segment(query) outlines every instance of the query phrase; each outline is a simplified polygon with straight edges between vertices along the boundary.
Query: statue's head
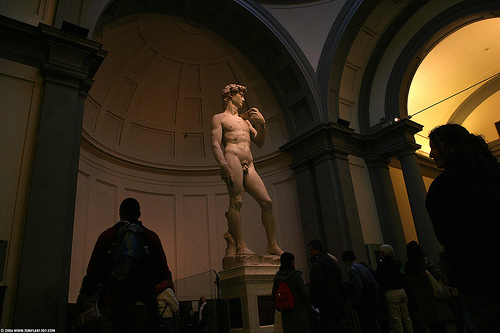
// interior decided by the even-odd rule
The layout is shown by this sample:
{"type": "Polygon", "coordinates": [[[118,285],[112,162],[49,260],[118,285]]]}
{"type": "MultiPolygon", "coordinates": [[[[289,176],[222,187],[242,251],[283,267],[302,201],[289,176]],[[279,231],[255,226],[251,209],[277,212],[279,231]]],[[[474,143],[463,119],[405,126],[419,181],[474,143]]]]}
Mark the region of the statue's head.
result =
{"type": "Polygon", "coordinates": [[[232,96],[238,93],[247,91],[247,87],[241,85],[235,84],[230,84],[226,85],[222,92],[222,106],[224,110],[226,108],[228,103],[232,96]]]}

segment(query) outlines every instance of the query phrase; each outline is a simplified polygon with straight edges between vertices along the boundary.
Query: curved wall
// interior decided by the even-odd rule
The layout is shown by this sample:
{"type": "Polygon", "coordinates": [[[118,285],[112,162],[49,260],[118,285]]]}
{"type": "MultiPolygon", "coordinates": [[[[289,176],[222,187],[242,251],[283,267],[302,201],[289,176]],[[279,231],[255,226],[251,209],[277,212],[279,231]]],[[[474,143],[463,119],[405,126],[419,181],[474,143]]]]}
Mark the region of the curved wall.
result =
{"type": "Polygon", "coordinates": [[[162,169],[199,170],[219,168],[211,153],[211,117],[222,110],[221,92],[227,83],[245,84],[248,88],[243,112],[254,106],[259,108],[265,117],[268,134],[263,149],[254,150],[255,159],[277,153],[278,147],[287,141],[287,135],[278,103],[262,76],[240,51],[210,30],[177,17],[160,14],[141,14],[122,18],[103,28],[99,33],[99,40],[108,54],[95,76],[95,82],[87,98],[84,119],[84,137],[92,144],[110,155],[140,164],[162,169]]]}
{"type": "MultiPolygon", "coordinates": [[[[127,197],[136,197],[140,203],[142,214],[141,219],[146,226],[158,233],[163,245],[174,280],[184,279],[213,270],[220,271],[227,244],[222,237],[227,230],[227,222],[224,215],[228,207],[228,198],[226,186],[220,179],[218,172],[172,172],[133,167],[101,155],[84,145],[81,154],[76,202],[69,302],[75,302],[95,242],[102,231],[111,226],[119,220],[118,209],[122,200],[127,197]]],[[[286,154],[274,160],[255,165],[274,203],[278,242],[283,250],[295,253],[297,258],[297,267],[307,267],[302,229],[293,174],[289,167],[290,161],[286,154]]],[[[266,254],[267,241],[260,220],[260,206],[245,192],[242,210],[243,230],[245,241],[252,250],[262,255],[266,254]]],[[[178,290],[179,296],[184,298],[189,296],[192,290],[178,290]]],[[[214,285],[209,281],[208,288],[214,285]]],[[[194,300],[200,297],[193,294],[194,300]]]]}

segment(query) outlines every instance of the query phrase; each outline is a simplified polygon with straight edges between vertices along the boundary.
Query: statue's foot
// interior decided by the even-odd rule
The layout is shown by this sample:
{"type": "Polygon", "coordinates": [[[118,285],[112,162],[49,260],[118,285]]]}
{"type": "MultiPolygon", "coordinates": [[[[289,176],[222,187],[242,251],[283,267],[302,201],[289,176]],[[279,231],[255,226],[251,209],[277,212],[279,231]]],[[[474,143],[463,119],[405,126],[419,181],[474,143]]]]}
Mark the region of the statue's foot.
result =
{"type": "Polygon", "coordinates": [[[279,245],[269,245],[267,249],[268,253],[272,255],[276,255],[280,256],[284,251],[281,250],[278,246],[279,245]]]}
{"type": "Polygon", "coordinates": [[[244,247],[238,249],[237,254],[238,255],[255,255],[256,253],[250,250],[248,247],[244,246],[244,247]]]}

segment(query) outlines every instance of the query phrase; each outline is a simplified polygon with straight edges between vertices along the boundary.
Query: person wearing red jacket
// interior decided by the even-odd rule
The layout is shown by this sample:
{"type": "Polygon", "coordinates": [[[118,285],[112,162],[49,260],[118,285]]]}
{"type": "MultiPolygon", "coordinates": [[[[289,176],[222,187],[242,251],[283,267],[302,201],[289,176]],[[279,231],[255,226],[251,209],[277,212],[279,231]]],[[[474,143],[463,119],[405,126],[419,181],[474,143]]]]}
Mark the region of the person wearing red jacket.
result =
{"type": "Polygon", "coordinates": [[[138,220],[141,214],[139,202],[133,198],[127,198],[121,203],[119,212],[121,221],[104,231],[99,237],[96,243],[87,268],[87,273],[82,284],[81,294],[88,294],[99,290],[99,305],[102,315],[101,329],[103,333],[108,332],[148,332],[153,332],[158,321],[156,291],[156,286],[164,281],[171,281],[171,273],[168,267],[166,257],[160,239],[154,231],[144,228],[146,256],[148,264],[144,266],[147,271],[143,278],[131,285],[121,285],[109,278],[111,262],[110,257],[120,229],[125,224],[142,226],[142,222],[138,220]]]}

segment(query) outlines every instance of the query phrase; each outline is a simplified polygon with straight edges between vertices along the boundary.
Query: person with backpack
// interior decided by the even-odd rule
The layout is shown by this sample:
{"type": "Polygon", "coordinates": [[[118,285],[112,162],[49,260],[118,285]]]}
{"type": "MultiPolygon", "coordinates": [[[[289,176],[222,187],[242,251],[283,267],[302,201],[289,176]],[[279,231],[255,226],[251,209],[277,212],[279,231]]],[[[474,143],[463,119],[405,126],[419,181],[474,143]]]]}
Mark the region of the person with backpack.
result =
{"type": "Polygon", "coordinates": [[[349,282],[351,293],[351,297],[352,305],[356,310],[360,325],[363,333],[379,333],[377,322],[379,308],[378,307],[378,285],[369,268],[358,262],[356,256],[353,251],[347,250],[342,254],[342,259],[349,268],[349,282]]]}
{"type": "Polygon", "coordinates": [[[295,269],[295,258],[293,254],[289,252],[284,252],[280,257],[281,265],[279,270],[274,277],[272,292],[272,298],[275,308],[281,312],[283,333],[311,333],[314,316],[314,311],[309,294],[304,284],[301,272],[295,269]]]}
{"type": "Polygon", "coordinates": [[[143,226],[138,219],[141,215],[139,202],[133,198],[127,198],[121,203],[119,213],[121,221],[104,231],[99,237],[96,243],[87,268],[87,273],[82,285],[82,291],[99,291],[99,300],[98,304],[101,315],[101,328],[103,333],[127,332],[142,333],[156,332],[159,327],[156,286],[163,281],[171,281],[171,274],[161,242],[157,234],[143,226]]]}

